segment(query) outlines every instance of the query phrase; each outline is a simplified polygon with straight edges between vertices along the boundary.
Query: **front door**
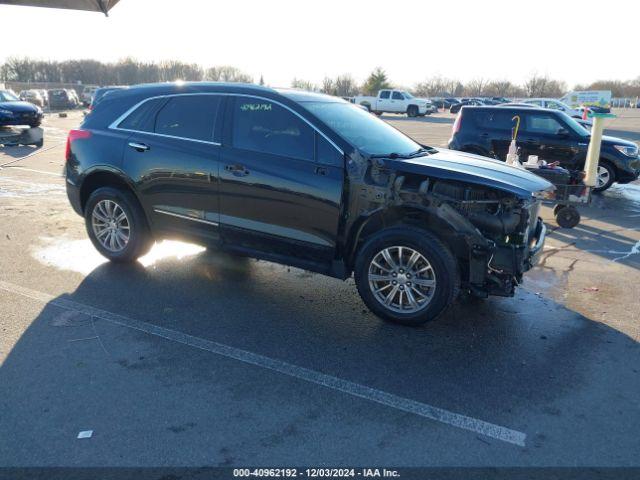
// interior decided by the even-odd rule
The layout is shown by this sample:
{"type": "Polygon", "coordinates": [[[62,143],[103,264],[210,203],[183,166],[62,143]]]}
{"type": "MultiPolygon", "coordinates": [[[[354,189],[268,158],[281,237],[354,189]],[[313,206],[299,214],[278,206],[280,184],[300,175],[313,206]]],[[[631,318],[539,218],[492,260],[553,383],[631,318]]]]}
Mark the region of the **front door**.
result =
{"type": "Polygon", "coordinates": [[[524,121],[521,125],[522,130],[519,136],[519,143],[522,147],[522,161],[526,162],[529,155],[537,155],[540,159],[550,162],[558,161],[564,167],[573,167],[578,151],[574,132],[552,113],[527,112],[524,116],[524,121]]]}
{"type": "Polygon", "coordinates": [[[179,95],[152,101],[161,103],[148,120],[139,125],[128,125],[126,119],[120,127],[133,131],[125,147],[124,161],[133,178],[137,181],[141,199],[148,217],[156,229],[184,235],[214,240],[219,238],[218,180],[220,145],[215,136],[217,119],[223,97],[214,95],[179,95]]]}
{"type": "Polygon", "coordinates": [[[381,90],[377,99],[377,110],[387,112],[391,112],[393,107],[391,96],[391,90],[381,90]]]}
{"type": "Polygon", "coordinates": [[[404,113],[406,110],[405,103],[405,97],[401,92],[397,91],[393,91],[391,98],[391,107],[393,112],[398,113],[404,113]]]}
{"type": "Polygon", "coordinates": [[[220,218],[224,243],[233,248],[252,251],[259,251],[285,259],[296,258],[303,261],[319,262],[328,266],[335,253],[339,217],[340,212],[344,170],[342,154],[296,113],[275,101],[257,97],[240,96],[230,98],[225,117],[224,145],[221,152],[220,218]]]}

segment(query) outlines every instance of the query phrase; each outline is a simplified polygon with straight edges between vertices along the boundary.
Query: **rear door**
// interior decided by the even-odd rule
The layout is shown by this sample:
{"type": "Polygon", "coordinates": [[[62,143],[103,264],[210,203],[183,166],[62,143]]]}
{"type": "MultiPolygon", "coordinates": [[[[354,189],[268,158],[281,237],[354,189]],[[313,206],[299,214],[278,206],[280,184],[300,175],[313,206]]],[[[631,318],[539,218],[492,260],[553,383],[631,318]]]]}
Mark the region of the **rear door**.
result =
{"type": "Polygon", "coordinates": [[[224,145],[221,152],[220,217],[224,242],[239,249],[262,252],[282,258],[294,258],[304,261],[320,262],[328,266],[334,257],[341,204],[344,169],[342,153],[295,112],[273,100],[250,96],[239,96],[229,99],[225,121],[224,145]]]}
{"type": "Polygon", "coordinates": [[[143,105],[119,126],[132,132],[125,147],[124,163],[132,178],[136,179],[142,203],[155,228],[180,234],[217,240],[219,236],[218,228],[219,224],[218,183],[220,146],[219,139],[220,125],[217,119],[222,112],[223,96],[209,94],[191,94],[173,96],[152,100],[143,105]]]}
{"type": "Polygon", "coordinates": [[[505,160],[512,137],[512,132],[515,122],[512,120],[515,115],[513,111],[497,109],[469,109],[469,112],[473,112],[473,116],[478,137],[477,141],[485,148],[489,150],[500,160],[505,160]]]}

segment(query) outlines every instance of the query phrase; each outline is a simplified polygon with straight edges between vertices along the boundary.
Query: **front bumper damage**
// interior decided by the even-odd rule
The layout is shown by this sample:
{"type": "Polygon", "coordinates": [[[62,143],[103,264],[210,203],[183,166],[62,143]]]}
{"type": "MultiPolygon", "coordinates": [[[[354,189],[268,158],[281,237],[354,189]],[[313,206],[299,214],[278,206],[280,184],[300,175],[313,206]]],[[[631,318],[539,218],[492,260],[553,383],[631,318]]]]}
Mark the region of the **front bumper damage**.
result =
{"type": "MultiPolygon", "coordinates": [[[[468,289],[476,296],[485,297],[489,295],[506,296],[514,296],[515,288],[522,282],[523,274],[535,266],[539,261],[542,254],[546,237],[546,226],[541,218],[535,217],[532,228],[529,229],[529,233],[524,244],[514,245],[493,245],[489,250],[481,252],[481,258],[476,261],[470,262],[469,281],[468,289]],[[486,270],[479,266],[486,265],[486,270]]],[[[478,251],[471,254],[478,255],[478,251]]]]}

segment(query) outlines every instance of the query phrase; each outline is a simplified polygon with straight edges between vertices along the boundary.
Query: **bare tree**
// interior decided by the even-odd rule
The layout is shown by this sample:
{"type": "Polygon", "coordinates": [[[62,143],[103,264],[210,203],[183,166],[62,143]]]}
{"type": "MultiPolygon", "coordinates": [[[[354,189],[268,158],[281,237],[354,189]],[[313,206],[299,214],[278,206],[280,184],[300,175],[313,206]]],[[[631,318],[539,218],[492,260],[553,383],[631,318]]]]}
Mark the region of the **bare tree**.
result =
{"type": "Polygon", "coordinates": [[[311,82],[306,80],[295,78],[291,81],[291,87],[294,88],[309,91],[314,91],[318,90],[317,86],[311,82]]]}
{"type": "Polygon", "coordinates": [[[232,66],[217,66],[208,68],[204,76],[206,80],[228,82],[253,83],[253,77],[237,68],[232,66]]]}
{"type": "Polygon", "coordinates": [[[464,89],[464,93],[469,96],[480,96],[485,95],[485,90],[487,86],[488,82],[485,78],[478,78],[472,80],[466,84],[464,89]]]}

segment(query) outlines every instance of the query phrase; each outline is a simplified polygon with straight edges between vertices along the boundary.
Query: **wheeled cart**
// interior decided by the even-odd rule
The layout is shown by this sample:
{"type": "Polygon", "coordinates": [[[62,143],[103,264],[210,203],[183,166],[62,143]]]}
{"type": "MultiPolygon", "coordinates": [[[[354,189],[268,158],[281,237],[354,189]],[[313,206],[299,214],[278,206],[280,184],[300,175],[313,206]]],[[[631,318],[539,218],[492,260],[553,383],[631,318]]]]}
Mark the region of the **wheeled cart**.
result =
{"type": "Polygon", "coordinates": [[[588,205],[591,200],[592,187],[585,185],[583,180],[584,176],[584,172],[580,171],[570,171],[560,167],[552,168],[530,167],[526,166],[527,170],[548,180],[556,187],[553,198],[543,199],[543,203],[548,204],[555,204],[553,211],[555,219],[558,225],[563,228],[573,228],[580,223],[581,217],[577,206],[582,205],[588,205]]]}

